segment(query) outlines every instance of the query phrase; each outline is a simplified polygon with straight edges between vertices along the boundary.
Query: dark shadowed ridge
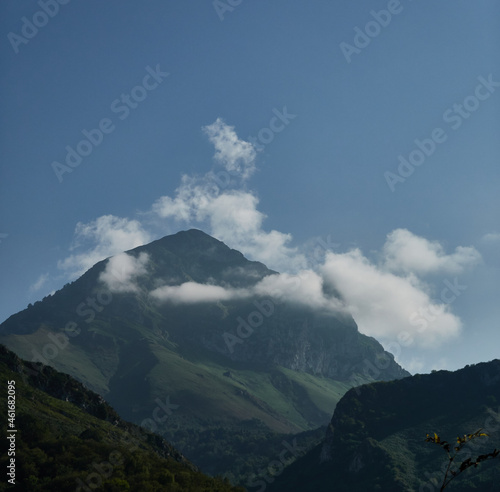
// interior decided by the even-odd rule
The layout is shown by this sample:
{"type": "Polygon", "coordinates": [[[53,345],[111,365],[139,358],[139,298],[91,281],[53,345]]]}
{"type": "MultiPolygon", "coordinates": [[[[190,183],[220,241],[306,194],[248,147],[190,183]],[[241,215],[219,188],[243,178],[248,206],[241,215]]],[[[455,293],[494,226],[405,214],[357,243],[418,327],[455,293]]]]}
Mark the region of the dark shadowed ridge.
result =
{"type": "MultiPolygon", "coordinates": [[[[373,490],[401,492],[439,490],[436,484],[441,483],[443,476],[442,466],[447,464],[446,454],[437,445],[425,442],[426,434],[436,433],[443,439],[454,444],[456,437],[482,430],[490,436],[476,441],[474,447],[468,446],[470,454],[464,453],[461,461],[500,448],[500,359],[469,366],[455,372],[439,371],[424,375],[417,375],[395,381],[373,383],[349,390],[338,403],[323,441],[305,456],[285,470],[268,489],[272,492],[299,490],[306,492],[329,492],[333,490],[344,492],[373,490]]],[[[449,489],[463,492],[474,490],[486,492],[500,490],[500,460],[496,459],[469,470],[455,480],[449,489]]]]}

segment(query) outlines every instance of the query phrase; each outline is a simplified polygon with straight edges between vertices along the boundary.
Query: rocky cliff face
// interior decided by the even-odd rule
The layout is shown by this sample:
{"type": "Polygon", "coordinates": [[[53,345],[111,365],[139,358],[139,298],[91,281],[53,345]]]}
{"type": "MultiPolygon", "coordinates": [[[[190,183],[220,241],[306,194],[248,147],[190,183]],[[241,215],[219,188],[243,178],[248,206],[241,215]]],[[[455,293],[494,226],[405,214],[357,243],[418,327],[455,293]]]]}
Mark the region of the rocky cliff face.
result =
{"type": "MultiPolygon", "coordinates": [[[[410,374],[396,363],[392,355],[384,350],[382,346],[374,339],[360,334],[353,319],[346,316],[337,316],[321,314],[307,308],[301,308],[287,304],[273,304],[273,315],[254,328],[247,330],[248,337],[235,339],[230,337],[238,334],[238,321],[227,327],[226,337],[221,340],[220,333],[205,334],[202,341],[206,348],[220,353],[234,361],[245,362],[266,366],[279,365],[292,370],[345,381],[353,381],[354,375],[364,375],[368,379],[375,375],[377,380],[390,380],[405,377],[410,374]],[[372,372],[375,362],[380,369],[376,375],[372,372]]],[[[267,299],[260,303],[270,305],[267,299]]]]}

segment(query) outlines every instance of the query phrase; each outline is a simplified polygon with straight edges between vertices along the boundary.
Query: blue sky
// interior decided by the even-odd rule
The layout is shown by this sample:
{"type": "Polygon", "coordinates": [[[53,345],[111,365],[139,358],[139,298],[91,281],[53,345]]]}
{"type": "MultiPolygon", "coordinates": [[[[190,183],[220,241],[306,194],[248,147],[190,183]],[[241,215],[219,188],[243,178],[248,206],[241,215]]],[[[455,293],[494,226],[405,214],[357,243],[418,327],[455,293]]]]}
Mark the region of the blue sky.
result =
{"type": "Polygon", "coordinates": [[[182,229],[197,226],[250,256],[291,275],[311,269],[324,281],[342,284],[342,293],[361,330],[380,339],[411,371],[461,367],[465,364],[498,358],[500,309],[498,305],[500,256],[499,187],[500,68],[497,61],[500,42],[500,5],[494,1],[306,1],[290,0],[150,2],[72,0],[63,5],[49,1],[2,2],[0,19],[2,72],[1,81],[0,270],[2,274],[2,320],[74,279],[79,270],[97,260],[182,229]],[[418,323],[405,327],[405,320],[426,303],[446,308],[442,322],[416,333],[415,342],[403,344],[401,333],[417,329],[418,323]],[[81,163],[58,176],[52,163],[65,164],[68,145],[75,150],[85,134],[101,125],[107,130],[90,148],[83,143],[81,163]],[[242,213],[222,218],[213,193],[213,184],[242,213]],[[188,196],[194,190],[208,195],[207,210],[188,196]],[[447,282],[455,286],[455,299],[447,303],[441,298],[447,282]],[[400,156],[417,164],[399,170],[400,156]],[[121,98],[131,94],[129,111],[121,98]],[[44,17],[42,5],[53,13],[44,17]]]}

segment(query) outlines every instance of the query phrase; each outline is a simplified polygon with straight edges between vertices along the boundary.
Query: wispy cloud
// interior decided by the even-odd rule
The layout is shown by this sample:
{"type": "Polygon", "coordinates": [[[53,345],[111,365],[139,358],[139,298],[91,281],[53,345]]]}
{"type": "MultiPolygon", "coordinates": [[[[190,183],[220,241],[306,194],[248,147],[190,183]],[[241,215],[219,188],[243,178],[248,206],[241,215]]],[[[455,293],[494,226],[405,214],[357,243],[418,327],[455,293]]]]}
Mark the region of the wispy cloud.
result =
{"type": "Polygon", "coordinates": [[[215,148],[216,152],[214,156],[215,160],[224,166],[229,173],[236,173],[246,180],[256,169],[255,163],[256,151],[252,144],[243,140],[239,139],[233,126],[227,125],[220,117],[215,122],[204,127],[203,130],[215,148]]]}
{"type": "Polygon", "coordinates": [[[494,232],[490,233],[488,233],[482,236],[481,241],[482,242],[488,244],[500,243],[500,233],[494,232]]]}
{"type": "Polygon", "coordinates": [[[49,279],[49,275],[50,274],[47,273],[40,275],[36,282],[35,282],[29,287],[30,292],[36,292],[43,288],[42,287],[46,285],[46,284],[49,279]]]}
{"type": "Polygon", "coordinates": [[[58,262],[58,268],[62,269],[71,278],[75,278],[81,275],[99,261],[111,256],[147,243],[151,240],[151,235],[145,231],[139,221],[125,218],[121,218],[111,215],[104,215],[88,223],[78,222],[75,229],[75,235],[71,250],[81,250],[82,252],[72,254],[58,262]]]}

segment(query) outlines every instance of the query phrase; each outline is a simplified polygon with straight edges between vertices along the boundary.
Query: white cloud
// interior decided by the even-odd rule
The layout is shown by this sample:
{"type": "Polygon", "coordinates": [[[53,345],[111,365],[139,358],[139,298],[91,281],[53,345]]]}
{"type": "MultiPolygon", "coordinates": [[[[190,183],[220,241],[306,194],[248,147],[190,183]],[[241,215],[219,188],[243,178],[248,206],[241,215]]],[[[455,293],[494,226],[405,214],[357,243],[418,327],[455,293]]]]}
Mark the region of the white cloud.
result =
{"type": "Polygon", "coordinates": [[[266,216],[257,209],[259,201],[257,197],[251,193],[240,191],[234,191],[222,194],[212,201],[206,210],[210,225],[211,232],[214,236],[239,250],[252,259],[257,259],[273,269],[294,272],[306,266],[307,262],[304,256],[298,253],[297,249],[288,246],[292,239],[292,235],[273,230],[266,232],[263,228],[263,222],[266,216]]]}
{"type": "Polygon", "coordinates": [[[175,304],[226,301],[232,299],[245,297],[249,296],[249,292],[244,289],[228,289],[220,286],[196,283],[194,282],[187,282],[177,286],[165,286],[157,288],[150,293],[151,296],[159,301],[177,303],[175,304]]]}
{"type": "Polygon", "coordinates": [[[49,275],[50,274],[46,273],[41,275],[40,276],[37,280],[37,281],[32,284],[29,289],[31,292],[35,292],[40,290],[47,282],[49,278],[49,275]]]}
{"type": "Polygon", "coordinates": [[[323,278],[317,273],[310,270],[299,271],[298,275],[282,274],[270,275],[261,280],[252,290],[257,294],[263,296],[269,296],[279,300],[308,306],[313,308],[335,312],[345,311],[343,304],[338,298],[326,297],[323,291],[323,278]]]}
{"type": "Polygon", "coordinates": [[[139,289],[135,282],[138,277],[147,273],[147,265],[150,259],[147,253],[143,252],[137,257],[124,253],[119,254],[109,259],[104,270],[99,276],[99,280],[103,282],[111,292],[117,292],[121,293],[130,292],[138,292],[139,289]]]}
{"type": "Polygon", "coordinates": [[[424,285],[414,276],[400,277],[374,265],[356,249],[342,254],[328,253],[322,270],[325,280],[329,282],[337,289],[357,323],[362,333],[384,340],[399,340],[404,332],[417,345],[428,347],[433,346],[458,335],[461,329],[460,319],[451,313],[449,305],[431,300],[424,285]]]}
{"type": "Polygon", "coordinates": [[[394,272],[425,274],[440,272],[455,274],[462,273],[464,268],[478,263],[481,259],[480,253],[473,247],[456,247],[454,254],[446,254],[441,244],[435,241],[430,241],[422,237],[417,236],[405,229],[397,229],[388,234],[383,250],[385,268],[394,272]]]}
{"type": "Polygon", "coordinates": [[[220,117],[215,122],[202,128],[204,132],[215,147],[216,152],[214,156],[215,160],[221,163],[229,173],[238,173],[243,179],[247,179],[255,170],[255,165],[256,151],[251,143],[239,139],[233,127],[226,124],[220,117]]]}
{"type": "Polygon", "coordinates": [[[58,262],[58,267],[66,272],[71,279],[81,275],[99,261],[111,256],[147,243],[151,240],[150,234],[146,232],[138,221],[125,218],[121,218],[111,215],[104,215],[88,223],[78,222],[75,229],[75,237],[71,250],[87,248],[85,252],[72,254],[63,260],[58,262]]]}
{"type": "Polygon", "coordinates": [[[181,185],[176,189],[174,198],[164,196],[155,201],[152,208],[154,212],[162,218],[172,218],[177,221],[182,221],[187,223],[200,222],[204,220],[207,214],[207,209],[219,193],[219,189],[215,182],[210,179],[212,175],[208,174],[202,178],[183,175],[181,179],[181,185]]]}

